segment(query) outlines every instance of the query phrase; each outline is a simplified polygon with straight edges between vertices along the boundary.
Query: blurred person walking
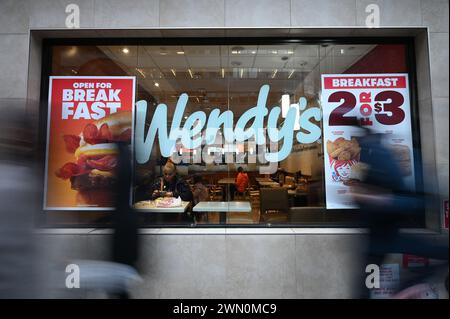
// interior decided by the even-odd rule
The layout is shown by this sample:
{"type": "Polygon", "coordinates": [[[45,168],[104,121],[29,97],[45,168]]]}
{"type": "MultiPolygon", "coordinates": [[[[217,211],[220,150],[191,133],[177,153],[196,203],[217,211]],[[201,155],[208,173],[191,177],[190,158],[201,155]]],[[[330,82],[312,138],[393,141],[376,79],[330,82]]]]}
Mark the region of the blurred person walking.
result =
{"type": "Polygon", "coordinates": [[[34,214],[38,209],[38,191],[36,170],[33,158],[33,140],[32,127],[24,111],[15,106],[3,106],[0,110],[0,125],[2,132],[0,139],[0,244],[0,298],[14,299],[19,298],[37,298],[41,296],[43,286],[39,287],[40,274],[38,264],[36,239],[34,233],[34,214]]]}
{"type": "MultiPolygon", "coordinates": [[[[131,202],[132,168],[131,154],[127,143],[118,142],[117,146],[119,150],[118,176],[116,206],[116,209],[113,215],[114,232],[112,250],[112,261],[118,263],[127,265],[136,269],[137,267],[139,249],[138,240],[138,217],[137,212],[130,208],[131,202]]],[[[124,291],[118,294],[118,298],[128,298],[128,293],[124,291]]]]}
{"type": "MultiPolygon", "coordinates": [[[[361,147],[360,162],[357,169],[352,169],[352,179],[358,179],[352,186],[352,195],[360,210],[363,220],[369,229],[369,240],[366,255],[366,265],[373,264],[381,266],[386,255],[396,253],[405,253],[425,257],[448,260],[448,246],[429,241],[420,236],[416,236],[401,234],[400,229],[407,220],[416,218],[423,209],[424,201],[423,195],[413,191],[404,184],[401,174],[401,170],[393,153],[386,143],[383,134],[375,133],[365,129],[364,136],[358,139],[361,147]],[[357,177],[353,171],[358,171],[357,177]]],[[[370,290],[363,286],[361,297],[366,298],[370,297],[370,290]]]]}

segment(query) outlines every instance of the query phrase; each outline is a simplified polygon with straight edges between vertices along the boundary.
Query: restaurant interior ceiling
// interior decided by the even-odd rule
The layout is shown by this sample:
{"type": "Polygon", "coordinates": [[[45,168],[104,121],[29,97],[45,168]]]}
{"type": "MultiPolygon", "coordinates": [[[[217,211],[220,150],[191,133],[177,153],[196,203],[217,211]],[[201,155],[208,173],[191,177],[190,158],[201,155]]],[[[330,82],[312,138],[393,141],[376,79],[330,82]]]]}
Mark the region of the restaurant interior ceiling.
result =
{"type": "MultiPolygon", "coordinates": [[[[248,108],[255,105],[258,95],[257,88],[270,83],[270,93],[267,103],[269,107],[280,104],[281,95],[287,93],[296,98],[303,96],[317,99],[317,94],[320,90],[320,74],[335,73],[343,73],[375,47],[377,45],[325,45],[281,44],[279,45],[249,45],[147,46],[143,45],[129,46],[115,45],[97,46],[97,51],[111,60],[127,74],[137,76],[139,86],[155,98],[156,103],[164,101],[169,107],[169,114],[171,114],[178,98],[181,93],[188,93],[190,100],[187,112],[192,112],[199,109],[208,110],[219,107],[222,111],[230,109],[239,117],[248,108]]],[[[65,55],[69,59],[64,59],[59,66],[76,74],[76,67],[97,56],[96,52],[83,50],[83,54],[75,47],[67,46],[65,55]],[[87,53],[92,52],[92,58],[87,53]]]]}

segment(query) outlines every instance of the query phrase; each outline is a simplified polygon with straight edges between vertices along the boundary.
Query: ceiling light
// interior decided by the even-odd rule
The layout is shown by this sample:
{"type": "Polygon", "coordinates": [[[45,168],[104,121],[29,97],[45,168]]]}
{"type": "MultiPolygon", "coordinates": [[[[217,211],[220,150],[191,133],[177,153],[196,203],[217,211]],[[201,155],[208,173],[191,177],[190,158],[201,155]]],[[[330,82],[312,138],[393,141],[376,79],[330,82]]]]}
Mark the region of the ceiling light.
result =
{"type": "Polygon", "coordinates": [[[256,51],[252,51],[252,54],[256,54],[257,52],[256,51]]]}
{"type": "Polygon", "coordinates": [[[159,87],[159,83],[157,82],[156,82],[153,84],[157,87],[159,87]]]}
{"type": "Polygon", "coordinates": [[[186,52],[183,51],[177,51],[177,54],[182,55],[186,52]]]}
{"type": "Polygon", "coordinates": [[[275,49],[274,51],[273,49],[272,54],[277,54],[278,53],[275,49]]]}
{"type": "Polygon", "coordinates": [[[176,77],[176,73],[174,69],[171,69],[171,71],[174,76],[175,77],[176,77]]]}
{"type": "Polygon", "coordinates": [[[146,78],[146,76],[142,69],[138,68],[135,69],[140,73],[143,78],[146,78]]]}
{"type": "Polygon", "coordinates": [[[234,54],[239,54],[245,49],[242,47],[232,47],[231,49],[231,53],[234,54]]]}
{"type": "Polygon", "coordinates": [[[129,49],[127,48],[123,48],[122,51],[124,54],[128,54],[129,53],[129,49]]]}
{"type": "Polygon", "coordinates": [[[77,52],[77,48],[76,46],[72,46],[69,50],[68,49],[66,53],[67,55],[67,56],[71,57],[75,56],[77,52]]]}
{"type": "Polygon", "coordinates": [[[166,54],[167,56],[167,52],[165,52],[161,51],[160,54],[161,55],[165,56],[166,54]]]}
{"type": "Polygon", "coordinates": [[[271,77],[274,78],[276,75],[278,71],[279,70],[275,69],[271,77]]]}
{"type": "Polygon", "coordinates": [[[191,78],[193,78],[193,74],[191,69],[188,69],[188,72],[191,78]]]}
{"type": "Polygon", "coordinates": [[[340,51],[340,54],[344,54],[345,52],[344,48],[343,50],[342,48],[340,51]]]}
{"type": "Polygon", "coordinates": [[[221,70],[222,78],[226,77],[225,76],[225,71],[223,67],[221,70]]]}
{"type": "Polygon", "coordinates": [[[296,71],[294,70],[293,70],[289,73],[288,78],[289,79],[290,79],[294,73],[296,71]]]}
{"type": "Polygon", "coordinates": [[[294,54],[294,51],[290,50],[289,49],[287,53],[290,54],[294,54]]]}

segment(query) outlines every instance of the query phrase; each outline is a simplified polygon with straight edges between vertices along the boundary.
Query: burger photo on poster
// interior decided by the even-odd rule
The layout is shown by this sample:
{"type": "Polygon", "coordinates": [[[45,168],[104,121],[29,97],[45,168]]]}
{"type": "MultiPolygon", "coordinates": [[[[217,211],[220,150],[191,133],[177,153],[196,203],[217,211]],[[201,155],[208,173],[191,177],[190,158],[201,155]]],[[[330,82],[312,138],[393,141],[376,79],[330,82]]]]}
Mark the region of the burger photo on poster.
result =
{"type": "Polygon", "coordinates": [[[63,140],[65,144],[66,151],[74,155],[74,161],[67,162],[55,172],[56,176],[62,179],[70,181],[72,189],[77,191],[76,201],[78,206],[110,207],[114,206],[114,192],[117,182],[118,149],[116,143],[123,142],[130,144],[132,131],[131,129],[132,115],[130,111],[124,111],[111,114],[97,121],[87,124],[79,135],[64,135],[63,140]]]}

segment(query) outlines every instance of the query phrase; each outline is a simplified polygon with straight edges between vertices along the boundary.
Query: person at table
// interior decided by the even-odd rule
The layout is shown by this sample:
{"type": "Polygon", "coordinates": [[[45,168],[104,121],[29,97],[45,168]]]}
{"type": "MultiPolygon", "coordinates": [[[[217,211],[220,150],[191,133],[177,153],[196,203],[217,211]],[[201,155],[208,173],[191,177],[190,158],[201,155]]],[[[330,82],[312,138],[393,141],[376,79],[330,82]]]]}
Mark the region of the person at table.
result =
{"type": "Polygon", "coordinates": [[[244,170],[242,167],[238,167],[238,172],[234,184],[230,185],[230,194],[231,200],[234,200],[234,194],[236,193],[240,195],[243,195],[248,187],[249,183],[249,179],[248,175],[244,170]]]}
{"type": "Polygon", "coordinates": [[[283,168],[278,168],[276,172],[271,175],[271,179],[281,184],[281,185],[284,184],[285,180],[285,177],[286,173],[283,168]]]}
{"type": "Polygon", "coordinates": [[[209,192],[207,187],[203,184],[203,180],[201,175],[194,175],[193,180],[194,185],[193,185],[192,189],[193,195],[193,199],[194,205],[202,201],[208,201],[209,197],[209,192]]]}
{"type": "Polygon", "coordinates": [[[175,163],[168,161],[163,168],[163,176],[156,179],[152,185],[150,191],[153,200],[160,197],[180,197],[184,201],[193,201],[193,196],[190,187],[185,180],[180,177],[177,173],[175,163]]]}
{"type": "MultiPolygon", "coordinates": [[[[194,185],[192,186],[193,200],[194,206],[198,204],[199,202],[208,201],[209,199],[209,193],[208,188],[204,185],[203,181],[202,176],[197,174],[198,175],[194,175],[193,180],[194,185]]],[[[196,221],[206,221],[208,220],[206,212],[197,212],[196,211],[195,216],[196,221]]]]}

